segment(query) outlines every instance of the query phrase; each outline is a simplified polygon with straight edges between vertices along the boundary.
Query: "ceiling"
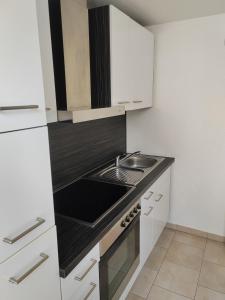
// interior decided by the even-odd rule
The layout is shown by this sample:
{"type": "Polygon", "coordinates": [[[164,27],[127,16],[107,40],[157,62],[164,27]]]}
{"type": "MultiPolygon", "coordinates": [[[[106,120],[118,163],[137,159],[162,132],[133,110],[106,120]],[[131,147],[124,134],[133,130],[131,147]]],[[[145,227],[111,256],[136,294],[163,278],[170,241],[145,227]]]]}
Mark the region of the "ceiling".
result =
{"type": "Polygon", "coordinates": [[[90,7],[100,6],[108,4],[112,4],[120,9],[137,21],[143,25],[152,25],[175,21],[201,17],[218,14],[225,13],[225,0],[87,0],[89,8],[90,7]]]}

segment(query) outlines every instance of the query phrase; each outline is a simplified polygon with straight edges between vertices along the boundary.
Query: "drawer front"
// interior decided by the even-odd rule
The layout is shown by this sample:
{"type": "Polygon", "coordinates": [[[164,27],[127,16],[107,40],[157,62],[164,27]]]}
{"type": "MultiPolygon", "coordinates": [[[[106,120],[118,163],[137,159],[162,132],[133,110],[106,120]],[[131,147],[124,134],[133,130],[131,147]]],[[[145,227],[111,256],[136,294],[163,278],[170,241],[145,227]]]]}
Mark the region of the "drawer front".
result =
{"type": "Polygon", "coordinates": [[[87,292],[89,291],[88,288],[91,282],[95,283],[96,285],[96,280],[99,276],[99,272],[98,263],[100,259],[99,247],[98,243],[85,257],[71,273],[65,278],[61,278],[61,285],[63,300],[69,300],[75,293],[78,294],[78,293],[84,285],[85,286],[84,291],[87,292]]]}
{"type": "Polygon", "coordinates": [[[0,186],[1,190],[0,205],[0,263],[8,258],[50,228],[54,226],[54,214],[52,190],[49,152],[48,135],[46,126],[39,128],[0,134],[1,155],[0,166],[0,186]]]}
{"type": "Polygon", "coordinates": [[[57,300],[61,299],[59,274],[56,230],[54,226],[53,228],[41,236],[16,254],[8,260],[0,265],[0,284],[1,298],[5,300],[47,300],[52,299],[57,300]]]}
{"type": "Polygon", "coordinates": [[[75,289],[75,285],[74,288],[72,297],[66,298],[64,296],[63,294],[63,300],[92,300],[90,299],[96,300],[100,299],[99,282],[99,269],[97,265],[92,269],[83,282],[78,284],[78,285],[75,289]]]}

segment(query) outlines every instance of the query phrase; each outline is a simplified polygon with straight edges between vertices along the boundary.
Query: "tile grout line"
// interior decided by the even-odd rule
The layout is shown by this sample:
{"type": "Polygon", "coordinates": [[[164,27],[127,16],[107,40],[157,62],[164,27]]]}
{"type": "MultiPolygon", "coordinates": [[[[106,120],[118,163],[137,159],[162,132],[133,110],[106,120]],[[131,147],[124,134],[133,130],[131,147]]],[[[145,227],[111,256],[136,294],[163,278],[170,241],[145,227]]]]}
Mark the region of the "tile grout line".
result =
{"type": "Polygon", "coordinates": [[[195,294],[194,299],[196,299],[197,292],[199,287],[199,282],[202,270],[202,267],[204,262],[204,258],[206,250],[206,247],[208,239],[207,237],[206,240],[205,245],[202,258],[200,270],[197,282],[195,294]]]}

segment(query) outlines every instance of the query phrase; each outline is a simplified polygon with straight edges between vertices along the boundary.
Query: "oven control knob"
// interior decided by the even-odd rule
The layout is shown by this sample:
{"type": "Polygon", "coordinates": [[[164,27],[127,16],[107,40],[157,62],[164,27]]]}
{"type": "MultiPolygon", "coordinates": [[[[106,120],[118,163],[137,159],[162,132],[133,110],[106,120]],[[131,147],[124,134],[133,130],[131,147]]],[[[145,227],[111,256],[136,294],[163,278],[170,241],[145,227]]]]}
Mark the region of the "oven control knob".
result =
{"type": "Polygon", "coordinates": [[[135,207],[139,210],[141,209],[141,205],[139,204],[135,207]]]}
{"type": "Polygon", "coordinates": [[[126,222],[124,221],[121,222],[121,227],[126,227],[126,222]]]}
{"type": "Polygon", "coordinates": [[[132,213],[131,211],[129,215],[132,219],[134,216],[133,211],[132,213]]]}
{"type": "Polygon", "coordinates": [[[138,213],[138,209],[136,207],[133,209],[133,213],[137,214],[138,213]]]}
{"type": "Polygon", "coordinates": [[[130,217],[128,215],[125,219],[125,221],[129,223],[130,221],[130,217]]]}

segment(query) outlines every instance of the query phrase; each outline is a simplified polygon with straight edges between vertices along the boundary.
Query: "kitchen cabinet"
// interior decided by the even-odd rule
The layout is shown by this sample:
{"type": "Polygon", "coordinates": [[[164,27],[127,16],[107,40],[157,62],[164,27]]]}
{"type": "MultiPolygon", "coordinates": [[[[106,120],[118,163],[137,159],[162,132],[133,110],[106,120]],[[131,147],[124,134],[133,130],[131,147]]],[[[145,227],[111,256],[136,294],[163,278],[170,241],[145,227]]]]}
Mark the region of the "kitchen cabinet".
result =
{"type": "Polygon", "coordinates": [[[0,265],[0,283],[1,299],[8,300],[18,299],[19,300],[48,300],[52,299],[57,300],[61,299],[58,258],[56,232],[56,228],[54,227],[17,253],[11,258],[0,265]]]}
{"type": "Polygon", "coordinates": [[[141,203],[142,207],[140,225],[140,263],[142,267],[147,259],[168,221],[169,214],[170,194],[170,169],[169,167],[159,178],[146,192],[141,199],[141,203]]]}
{"type": "Polygon", "coordinates": [[[125,106],[125,110],[131,110],[152,107],[153,64],[154,38],[151,32],[133,20],[115,7],[111,5],[110,6],[100,7],[89,10],[89,23],[90,45],[91,67],[92,103],[97,106],[115,106],[120,105],[125,106]]]}
{"type": "Polygon", "coordinates": [[[40,235],[55,225],[53,202],[48,138],[47,127],[38,128],[16,131],[0,134],[1,155],[0,166],[0,188],[1,192],[0,203],[0,263],[7,259],[40,235]]]}
{"type": "Polygon", "coordinates": [[[42,71],[37,17],[36,0],[28,0],[14,1],[10,0],[1,2],[0,19],[0,41],[1,45],[0,50],[0,80],[1,84],[0,95],[0,132],[4,132],[9,131],[46,125],[45,102],[42,71]]]}
{"type": "Polygon", "coordinates": [[[87,299],[92,300],[96,300],[100,299],[99,286],[99,270],[98,263],[100,259],[99,244],[97,244],[83,259],[66,278],[61,278],[62,300],[74,300],[72,299],[81,300],[87,299]]]}

